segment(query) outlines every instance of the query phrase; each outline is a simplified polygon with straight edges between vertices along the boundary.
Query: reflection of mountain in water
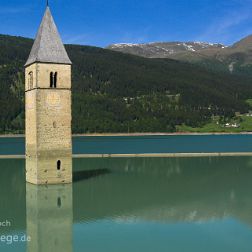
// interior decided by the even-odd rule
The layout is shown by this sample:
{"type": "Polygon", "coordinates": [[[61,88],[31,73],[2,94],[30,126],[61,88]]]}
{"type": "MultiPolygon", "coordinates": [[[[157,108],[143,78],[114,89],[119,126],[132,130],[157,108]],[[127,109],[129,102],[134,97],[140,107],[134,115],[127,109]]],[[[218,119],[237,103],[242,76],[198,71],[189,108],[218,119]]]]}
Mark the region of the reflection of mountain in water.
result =
{"type": "Polygon", "coordinates": [[[196,158],[174,159],[147,158],[141,159],[109,159],[104,162],[104,160],[77,160],[75,164],[79,167],[106,167],[113,171],[111,174],[92,180],[86,181],[86,183],[78,183],[74,185],[74,191],[81,195],[83,200],[74,200],[74,211],[75,221],[82,219],[96,219],[114,217],[121,217],[121,219],[157,221],[166,222],[189,221],[207,221],[213,219],[218,219],[230,216],[237,218],[252,225],[252,218],[251,214],[252,206],[252,200],[250,196],[252,191],[251,181],[252,177],[252,159],[247,157],[243,158],[232,157],[230,158],[196,158]],[[85,215],[79,213],[85,213],[85,215]]]}
{"type": "MultiPolygon", "coordinates": [[[[89,176],[81,178],[73,185],[73,204],[74,222],[82,222],[114,217],[118,221],[126,222],[131,221],[189,222],[199,222],[228,217],[234,217],[252,226],[252,201],[251,197],[252,189],[251,183],[252,175],[252,157],[227,157],[225,158],[194,158],[168,159],[162,158],[96,159],[80,159],[74,161],[74,171],[88,170],[89,176]],[[98,173],[99,169],[103,171],[109,170],[109,173],[98,173]],[[98,171],[90,174],[90,170],[98,171]]],[[[25,229],[25,203],[26,199],[25,190],[24,161],[1,160],[1,171],[1,199],[4,204],[0,211],[0,219],[13,219],[12,229],[25,229]]],[[[4,230],[8,233],[12,230],[4,230]]]]}

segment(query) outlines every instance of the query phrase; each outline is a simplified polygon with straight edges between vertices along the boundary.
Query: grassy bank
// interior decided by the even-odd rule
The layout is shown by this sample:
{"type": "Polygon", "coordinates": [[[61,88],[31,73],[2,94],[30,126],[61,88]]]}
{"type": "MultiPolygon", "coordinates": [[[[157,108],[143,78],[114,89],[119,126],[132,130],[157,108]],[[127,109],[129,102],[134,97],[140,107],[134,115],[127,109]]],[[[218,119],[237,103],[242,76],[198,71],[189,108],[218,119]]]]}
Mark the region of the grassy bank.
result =
{"type": "Polygon", "coordinates": [[[252,132],[252,116],[242,115],[241,115],[229,122],[231,123],[235,123],[239,124],[239,128],[228,127],[224,127],[225,123],[221,124],[222,123],[218,123],[218,118],[215,119],[211,122],[203,126],[204,127],[195,128],[185,125],[177,126],[177,132],[183,132],[202,133],[237,133],[248,132],[252,132]]]}

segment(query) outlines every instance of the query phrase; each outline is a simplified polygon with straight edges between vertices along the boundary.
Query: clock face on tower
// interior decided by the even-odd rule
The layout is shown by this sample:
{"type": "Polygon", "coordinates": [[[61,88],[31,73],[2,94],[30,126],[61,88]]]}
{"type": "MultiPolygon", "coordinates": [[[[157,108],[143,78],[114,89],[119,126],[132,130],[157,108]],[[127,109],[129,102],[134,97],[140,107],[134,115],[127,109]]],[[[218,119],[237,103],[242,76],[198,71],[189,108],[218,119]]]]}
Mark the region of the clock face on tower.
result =
{"type": "Polygon", "coordinates": [[[50,107],[55,107],[60,105],[60,101],[61,99],[59,94],[55,92],[50,93],[48,94],[46,99],[47,105],[52,106],[50,107]]]}

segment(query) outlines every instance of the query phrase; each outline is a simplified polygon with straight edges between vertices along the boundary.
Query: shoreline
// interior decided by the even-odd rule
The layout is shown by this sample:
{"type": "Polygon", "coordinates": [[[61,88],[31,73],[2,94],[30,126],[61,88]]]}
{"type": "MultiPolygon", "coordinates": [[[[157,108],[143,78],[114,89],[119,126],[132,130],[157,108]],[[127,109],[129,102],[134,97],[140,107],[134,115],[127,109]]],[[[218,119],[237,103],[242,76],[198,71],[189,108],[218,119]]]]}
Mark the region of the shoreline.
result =
{"type": "MultiPolygon", "coordinates": [[[[102,133],[82,134],[74,134],[71,136],[76,137],[95,137],[112,136],[110,137],[117,136],[185,136],[196,135],[194,136],[201,135],[251,135],[252,133],[252,132],[209,132],[205,133],[195,132],[185,132],[165,133],[153,133],[149,132],[151,133],[102,133]]],[[[23,134],[0,134],[0,138],[23,138],[26,136],[23,134]]]]}
{"type": "Polygon", "coordinates": [[[205,133],[195,132],[184,132],[166,133],[153,133],[149,132],[151,133],[112,133],[90,134],[73,134],[73,137],[92,136],[171,136],[196,135],[251,135],[252,133],[252,132],[209,132],[205,133]]]}
{"type": "MultiPolygon", "coordinates": [[[[152,153],[132,154],[73,154],[72,157],[73,159],[88,158],[149,158],[189,158],[210,157],[247,157],[252,156],[252,152],[222,152],[220,153],[152,153]]],[[[0,160],[3,159],[25,159],[25,155],[0,155],[0,160]]]]}

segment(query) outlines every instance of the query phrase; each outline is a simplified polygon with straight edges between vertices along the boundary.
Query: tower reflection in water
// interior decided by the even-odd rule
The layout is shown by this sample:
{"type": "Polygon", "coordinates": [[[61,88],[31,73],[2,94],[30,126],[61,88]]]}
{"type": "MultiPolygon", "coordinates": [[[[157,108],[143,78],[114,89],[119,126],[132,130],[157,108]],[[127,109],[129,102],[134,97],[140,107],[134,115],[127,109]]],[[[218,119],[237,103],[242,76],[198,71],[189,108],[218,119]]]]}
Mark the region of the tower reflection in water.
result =
{"type": "Polygon", "coordinates": [[[38,186],[27,183],[26,186],[26,205],[27,227],[27,235],[31,237],[31,241],[27,243],[27,252],[49,251],[58,252],[69,252],[73,251],[72,246],[72,237],[73,215],[72,192],[72,184],[43,186],[38,186]]]}

